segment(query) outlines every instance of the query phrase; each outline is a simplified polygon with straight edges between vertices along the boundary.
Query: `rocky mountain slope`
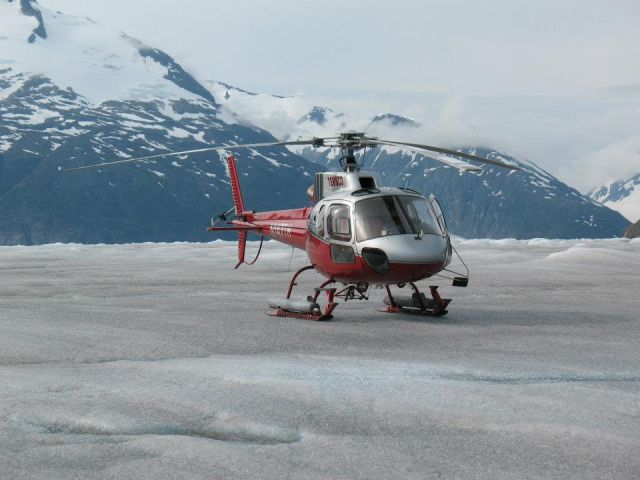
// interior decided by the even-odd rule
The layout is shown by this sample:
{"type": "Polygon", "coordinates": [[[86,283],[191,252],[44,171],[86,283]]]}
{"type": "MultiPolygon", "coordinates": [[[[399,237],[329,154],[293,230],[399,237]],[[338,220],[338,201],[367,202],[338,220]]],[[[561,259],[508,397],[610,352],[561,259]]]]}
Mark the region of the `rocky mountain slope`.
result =
{"type": "MultiPolygon", "coordinates": [[[[302,99],[251,93],[219,82],[198,80],[167,54],[119,32],[112,31],[84,18],[78,18],[41,8],[35,0],[0,1],[0,244],[66,242],[116,242],[206,240],[214,238],[204,231],[208,219],[231,205],[224,155],[214,153],[65,174],[66,168],[128,157],[232,143],[260,142],[316,135],[330,136],[350,128],[401,140],[403,135],[420,133],[420,122],[388,112],[366,119],[307,103],[302,99]]],[[[468,237],[554,237],[558,238],[618,236],[629,223],[619,214],[582,195],[534,165],[488,149],[471,149],[481,155],[501,156],[520,165],[524,170],[512,174],[491,167],[478,174],[461,174],[422,155],[386,148],[367,153],[364,167],[378,170],[387,185],[407,186],[439,197],[454,233],[468,237]]],[[[336,167],[334,151],[274,148],[238,154],[247,206],[258,209],[284,208],[308,204],[304,193],[315,171],[336,167]]]]}
{"type": "Polygon", "coordinates": [[[639,219],[636,223],[630,226],[626,229],[624,233],[624,237],[629,238],[636,238],[640,237],[640,221],[639,219]]]}
{"type": "MultiPolygon", "coordinates": [[[[204,154],[169,160],[72,173],[60,172],[66,168],[127,157],[231,143],[273,141],[271,134],[257,127],[243,124],[219,106],[215,96],[167,54],[143,44],[126,35],[103,28],[89,20],[42,9],[34,0],[0,1],[0,6],[0,139],[0,244],[29,244],[59,242],[119,242],[197,240],[213,239],[205,230],[210,216],[228,208],[231,202],[223,154],[204,154]]],[[[285,208],[305,203],[305,191],[317,166],[281,147],[239,154],[247,206],[259,208],[285,208]]]]}
{"type": "MultiPolygon", "coordinates": [[[[457,234],[469,238],[500,238],[511,237],[521,239],[540,237],[549,238],[595,238],[619,236],[629,222],[621,215],[595,202],[557,179],[547,172],[533,164],[487,148],[460,148],[468,153],[508,162],[519,166],[521,171],[509,171],[489,165],[480,172],[460,172],[425,155],[407,152],[396,148],[384,147],[368,153],[363,161],[363,168],[379,171],[385,184],[410,188],[426,194],[433,193],[441,204],[451,230],[457,234]]],[[[328,162],[316,154],[316,161],[328,162]]],[[[300,152],[308,156],[312,152],[300,152]]]]}

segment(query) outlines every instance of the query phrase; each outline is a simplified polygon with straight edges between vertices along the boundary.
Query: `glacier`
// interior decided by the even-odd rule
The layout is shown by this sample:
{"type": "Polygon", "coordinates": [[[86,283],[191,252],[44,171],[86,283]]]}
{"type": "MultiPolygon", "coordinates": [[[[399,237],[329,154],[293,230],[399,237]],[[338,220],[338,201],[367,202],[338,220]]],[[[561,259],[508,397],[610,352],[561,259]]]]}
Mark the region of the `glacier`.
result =
{"type": "MultiPolygon", "coordinates": [[[[268,241],[256,266],[235,270],[235,242],[99,245],[62,244],[0,247],[0,476],[13,479],[88,478],[389,478],[634,478],[639,471],[640,333],[638,322],[637,267],[640,263],[640,240],[453,240],[472,270],[468,289],[455,289],[442,279],[422,282],[441,284],[441,293],[454,298],[447,316],[435,319],[389,315],[374,310],[382,303],[382,290],[373,290],[371,302],[339,304],[334,322],[314,322],[265,316],[267,298],[284,293],[292,271],[307,263],[305,254],[268,241]]],[[[311,274],[300,279],[300,296],[319,283],[321,277],[311,274]]],[[[256,242],[249,244],[249,256],[257,250],[256,242]]]]}

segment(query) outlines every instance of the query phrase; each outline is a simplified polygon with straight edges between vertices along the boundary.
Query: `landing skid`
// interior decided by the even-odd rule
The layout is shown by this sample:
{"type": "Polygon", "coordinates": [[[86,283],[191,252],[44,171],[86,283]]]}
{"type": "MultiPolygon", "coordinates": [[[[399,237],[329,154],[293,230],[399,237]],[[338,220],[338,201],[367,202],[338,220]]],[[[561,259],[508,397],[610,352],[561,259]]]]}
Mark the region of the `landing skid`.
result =
{"type": "MultiPolygon", "coordinates": [[[[452,299],[446,299],[441,297],[438,291],[438,286],[429,286],[430,292],[432,298],[427,298],[425,294],[421,292],[415,284],[411,282],[408,284],[413,289],[414,293],[410,296],[393,296],[389,287],[386,287],[388,297],[384,299],[387,306],[377,310],[386,313],[399,313],[426,316],[441,316],[447,314],[446,308],[452,299]]],[[[398,285],[402,288],[405,285],[398,285]]]]}
{"type": "Polygon", "coordinates": [[[320,287],[316,288],[314,296],[308,296],[305,300],[297,301],[291,300],[291,295],[295,286],[297,285],[296,281],[299,275],[305,271],[316,268],[312,265],[308,265],[298,270],[293,276],[290,282],[286,297],[283,299],[269,300],[269,306],[275,310],[267,314],[271,316],[286,317],[317,321],[330,321],[333,317],[332,313],[337,305],[333,300],[337,288],[326,288],[332,281],[325,281],[320,287]],[[324,309],[317,303],[319,295],[323,290],[327,296],[327,302],[324,309]]]}
{"type": "MultiPolygon", "coordinates": [[[[340,289],[330,286],[337,282],[330,278],[314,289],[314,294],[309,296],[304,300],[292,300],[291,296],[298,277],[301,273],[316,268],[312,265],[301,268],[293,276],[289,285],[286,297],[282,299],[269,300],[269,306],[274,310],[267,315],[273,316],[295,318],[316,321],[329,321],[333,319],[333,312],[338,304],[336,300],[341,299],[345,301],[354,300],[368,300],[369,284],[363,283],[346,285],[340,289]],[[319,300],[323,292],[326,294],[326,303],[321,307],[319,300]]],[[[426,316],[441,316],[447,313],[446,309],[451,299],[442,298],[438,291],[438,286],[429,286],[431,298],[422,293],[414,283],[399,284],[400,289],[409,284],[414,293],[410,296],[392,295],[389,285],[385,287],[388,295],[385,299],[386,307],[377,310],[387,313],[399,313],[426,316]]]]}
{"type": "Polygon", "coordinates": [[[288,310],[282,309],[277,309],[273,312],[268,312],[267,315],[272,316],[281,317],[296,318],[305,320],[318,321],[331,321],[334,317],[331,315],[308,313],[296,312],[288,310]]]}
{"type": "Polygon", "coordinates": [[[267,314],[271,316],[297,318],[306,320],[323,321],[328,321],[333,319],[333,312],[338,304],[335,300],[342,298],[345,302],[351,300],[368,300],[367,292],[370,285],[364,283],[348,285],[341,289],[329,286],[337,282],[332,279],[327,280],[318,287],[314,289],[314,296],[308,296],[304,301],[295,301],[291,300],[291,295],[294,288],[297,285],[296,280],[300,274],[315,267],[311,265],[302,268],[295,273],[290,282],[286,298],[279,300],[271,300],[268,305],[275,310],[267,314]],[[326,303],[323,309],[318,302],[319,298],[323,292],[326,294],[326,303]]]}

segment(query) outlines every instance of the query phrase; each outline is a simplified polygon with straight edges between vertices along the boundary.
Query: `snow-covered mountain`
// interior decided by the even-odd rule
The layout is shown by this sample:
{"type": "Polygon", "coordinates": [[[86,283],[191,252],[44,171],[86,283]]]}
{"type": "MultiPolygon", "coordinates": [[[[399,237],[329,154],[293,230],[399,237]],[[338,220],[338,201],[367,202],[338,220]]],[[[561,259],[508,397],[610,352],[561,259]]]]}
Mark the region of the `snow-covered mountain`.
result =
{"type": "Polygon", "coordinates": [[[372,118],[351,114],[347,112],[336,112],[329,107],[310,104],[308,100],[302,97],[286,97],[260,93],[249,92],[222,82],[209,80],[203,82],[216,98],[220,99],[221,109],[269,131],[282,141],[317,136],[334,136],[338,133],[350,130],[367,132],[372,135],[388,133],[392,129],[413,132],[422,125],[416,120],[392,113],[380,113],[372,118]]]}
{"type": "Polygon", "coordinates": [[[535,237],[558,238],[594,238],[620,236],[629,222],[624,217],[581,194],[534,164],[488,148],[459,148],[468,153],[499,160],[519,166],[521,171],[509,171],[489,165],[480,172],[462,172],[434,160],[429,156],[390,147],[383,147],[367,154],[363,162],[364,168],[380,171],[384,182],[389,185],[403,186],[425,193],[432,193],[439,199],[451,230],[459,235],[469,238],[531,238],[535,237]]]}
{"type": "MultiPolygon", "coordinates": [[[[62,242],[117,242],[195,240],[212,239],[203,229],[209,217],[229,208],[230,196],[223,155],[208,154],[73,173],[61,173],[59,169],[145,154],[199,148],[205,146],[335,134],[350,129],[402,140],[411,135],[419,136],[421,126],[417,121],[387,112],[368,119],[332,110],[297,97],[287,98],[248,92],[222,83],[198,80],[166,53],[146,45],[125,34],[102,27],[88,19],[70,16],[41,8],[35,0],[0,1],[0,244],[62,242]]],[[[511,174],[491,168],[477,175],[459,173],[424,156],[387,148],[368,153],[364,163],[380,171],[387,185],[408,186],[440,197],[454,233],[469,237],[618,237],[628,222],[622,216],[571,189],[532,164],[521,162],[524,171],[511,174]]],[[[305,193],[314,172],[325,168],[336,152],[272,148],[238,154],[247,206],[258,209],[284,208],[307,204],[305,193]]],[[[481,154],[501,155],[491,150],[477,150],[481,154]]]]}
{"type": "Polygon", "coordinates": [[[589,192],[590,197],[612,209],[617,211],[624,215],[629,220],[634,222],[640,219],[640,173],[626,180],[621,180],[610,182],[589,192]]]}
{"type": "MultiPolygon", "coordinates": [[[[431,157],[391,147],[382,147],[366,154],[362,167],[380,171],[383,180],[387,185],[404,186],[426,193],[434,193],[441,202],[453,232],[466,237],[515,238],[549,237],[556,238],[579,238],[620,236],[629,223],[625,218],[560,181],[533,163],[487,148],[460,148],[466,151],[490,158],[504,159],[517,165],[523,170],[512,172],[490,166],[479,173],[461,173],[450,167],[435,161],[431,157]]],[[[217,98],[224,99],[222,108],[241,116],[270,131],[283,140],[315,136],[331,136],[348,129],[363,131],[377,137],[426,143],[420,123],[412,119],[389,113],[381,113],[372,118],[358,117],[308,103],[303,98],[295,97],[290,98],[251,93],[218,82],[206,82],[207,86],[217,98]]],[[[335,156],[337,152],[327,149],[295,148],[297,153],[328,168],[336,168],[335,156]]]]}
{"type": "MultiPolygon", "coordinates": [[[[242,124],[225,109],[220,109],[215,96],[168,55],[119,32],[107,29],[87,19],[69,16],[41,8],[35,0],[0,1],[0,244],[62,242],[125,242],[155,240],[211,240],[204,228],[210,216],[228,209],[231,200],[223,154],[202,154],[179,159],[73,173],[58,172],[65,168],[138,155],[195,148],[225,143],[264,142],[275,140],[271,134],[255,126],[242,124]]],[[[303,204],[309,181],[300,182],[319,168],[281,147],[240,154],[247,206],[280,208],[303,204]],[[280,182],[266,182],[266,178],[278,178],[280,182]]]]}

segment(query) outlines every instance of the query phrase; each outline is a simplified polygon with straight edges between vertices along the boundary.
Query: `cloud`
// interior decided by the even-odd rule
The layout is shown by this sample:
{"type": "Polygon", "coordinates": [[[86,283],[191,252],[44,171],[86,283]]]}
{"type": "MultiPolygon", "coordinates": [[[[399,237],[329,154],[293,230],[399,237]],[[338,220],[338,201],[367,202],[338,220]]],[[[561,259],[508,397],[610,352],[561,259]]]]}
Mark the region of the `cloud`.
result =
{"type": "Polygon", "coordinates": [[[596,185],[607,183],[616,180],[625,180],[640,173],[640,133],[620,141],[612,143],[585,156],[583,160],[583,178],[590,183],[596,185]]]}
{"type": "MultiPolygon", "coordinates": [[[[537,163],[564,181],[584,191],[607,181],[640,171],[629,149],[640,130],[640,64],[637,60],[640,31],[637,27],[640,5],[637,0],[503,2],[498,0],[442,2],[373,0],[344,2],[333,0],[315,3],[287,0],[224,2],[209,0],[189,0],[187,8],[176,8],[173,0],[111,0],[105,3],[82,0],[40,0],[41,5],[94,18],[168,52],[202,79],[216,79],[258,92],[292,94],[303,89],[305,102],[293,112],[264,113],[263,123],[279,137],[286,135],[307,107],[321,104],[366,120],[386,111],[413,118],[424,125],[419,129],[395,129],[394,136],[413,141],[450,146],[482,144],[537,163]]],[[[364,128],[367,124],[353,120],[353,128],[364,128]]]]}

